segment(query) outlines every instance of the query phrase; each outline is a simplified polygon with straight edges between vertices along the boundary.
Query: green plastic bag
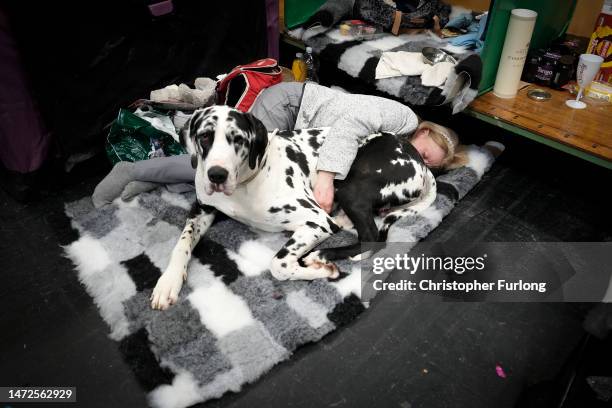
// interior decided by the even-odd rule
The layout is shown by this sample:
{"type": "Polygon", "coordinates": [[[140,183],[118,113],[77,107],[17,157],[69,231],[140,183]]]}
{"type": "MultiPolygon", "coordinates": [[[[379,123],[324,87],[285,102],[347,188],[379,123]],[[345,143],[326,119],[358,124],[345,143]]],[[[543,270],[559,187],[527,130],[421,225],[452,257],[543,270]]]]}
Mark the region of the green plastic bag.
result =
{"type": "Polygon", "coordinates": [[[165,156],[184,154],[185,152],[180,143],[176,142],[172,136],[153,127],[149,122],[135,115],[128,110],[120,109],[117,119],[113,123],[107,136],[106,151],[108,157],[113,165],[121,161],[128,161],[132,162],[149,159],[154,146],[161,148],[165,156]]]}

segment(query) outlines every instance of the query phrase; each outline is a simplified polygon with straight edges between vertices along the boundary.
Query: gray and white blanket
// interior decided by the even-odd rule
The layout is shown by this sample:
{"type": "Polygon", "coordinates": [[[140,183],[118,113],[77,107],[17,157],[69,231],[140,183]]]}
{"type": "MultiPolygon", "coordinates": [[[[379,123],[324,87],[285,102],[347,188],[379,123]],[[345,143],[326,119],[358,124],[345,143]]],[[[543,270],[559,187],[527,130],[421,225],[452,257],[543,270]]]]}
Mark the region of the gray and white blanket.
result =
{"type": "MultiPolygon", "coordinates": [[[[254,381],[278,363],[289,358],[294,350],[305,343],[316,342],[328,333],[352,321],[365,309],[361,296],[361,269],[346,262],[341,265],[344,272],[337,281],[277,281],[269,273],[268,266],[273,255],[287,239],[286,235],[260,232],[230,219],[219,220],[209,231],[194,250],[187,282],[183,287],[178,303],[164,312],[151,310],[149,299],[153,287],[167,264],[194,197],[159,191],[144,193],[130,203],[119,202],[95,211],[89,197],[66,205],[66,212],[81,237],[64,249],[74,264],[80,280],[94,300],[110,329],[110,337],[117,341],[119,349],[154,407],[184,407],[220,396],[229,391],[238,392],[243,384],[254,381]]],[[[421,215],[396,223],[390,231],[389,240],[415,243],[424,237],[441,222],[454,206],[480,179],[495,160],[488,150],[472,147],[469,152],[469,164],[438,177],[438,195],[434,204],[421,215]]],[[[337,243],[354,239],[350,233],[343,232],[331,238],[337,243]]]]}
{"type": "Polygon", "coordinates": [[[479,55],[460,47],[454,46],[429,31],[416,34],[404,34],[396,36],[388,33],[375,34],[370,40],[355,40],[349,36],[342,35],[337,27],[304,40],[311,47],[320,60],[320,77],[326,75],[325,71],[336,69],[337,73],[327,73],[337,83],[346,84],[347,90],[354,92],[362,92],[360,88],[365,85],[373,88],[384,96],[391,97],[412,106],[432,106],[451,104],[453,113],[461,112],[477,95],[482,69],[482,63],[479,55]],[[456,58],[458,62],[447,78],[443,86],[423,86],[420,75],[376,79],[376,68],[383,52],[407,51],[412,52],[420,52],[425,47],[443,48],[456,58]],[[337,72],[352,79],[352,81],[342,81],[337,72]]]}
{"type": "MultiPolygon", "coordinates": [[[[477,96],[482,70],[482,62],[479,55],[462,47],[453,46],[430,31],[424,31],[419,34],[404,34],[397,36],[389,33],[396,9],[395,3],[378,0],[327,0],[303,25],[288,32],[290,36],[303,41],[318,55],[320,63],[320,75],[323,81],[341,85],[350,92],[372,94],[374,90],[379,92],[380,96],[391,97],[414,107],[419,106],[432,106],[451,104],[453,114],[462,111],[477,96]],[[453,55],[458,62],[447,78],[443,86],[424,86],[419,75],[376,79],[376,68],[383,52],[407,51],[412,52],[419,52],[425,47],[441,48],[453,55]],[[342,35],[337,27],[341,20],[353,18],[360,19],[376,26],[378,31],[371,39],[356,39],[349,35],[342,35]]],[[[442,28],[452,18],[472,11],[459,6],[448,6],[442,1],[418,1],[415,10],[409,11],[400,8],[403,13],[402,28],[418,27],[431,28],[433,15],[439,16],[442,28]],[[409,22],[413,18],[423,19],[424,24],[415,26],[409,22]]]]}

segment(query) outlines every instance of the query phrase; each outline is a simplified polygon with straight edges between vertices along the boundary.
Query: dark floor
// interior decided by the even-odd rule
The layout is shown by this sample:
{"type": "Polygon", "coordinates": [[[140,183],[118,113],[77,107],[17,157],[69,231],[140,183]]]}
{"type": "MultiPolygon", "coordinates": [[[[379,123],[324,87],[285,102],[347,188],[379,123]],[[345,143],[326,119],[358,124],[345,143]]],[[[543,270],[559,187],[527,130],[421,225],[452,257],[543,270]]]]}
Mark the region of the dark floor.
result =
{"type": "MultiPolygon", "coordinates": [[[[433,303],[382,293],[356,322],[317,343],[298,350],[292,360],[276,367],[262,379],[240,391],[204,405],[212,407],[388,407],[408,408],[469,407],[512,407],[523,387],[554,376],[584,333],[581,328],[584,307],[568,304],[433,303]],[[495,375],[495,364],[502,364],[508,376],[505,380],[495,375]]],[[[126,365],[122,362],[116,343],[107,338],[107,328],[93,303],[79,283],[69,261],[61,256],[61,246],[76,238],[63,211],[63,203],[89,194],[102,174],[85,166],[76,168],[80,180],[56,191],[44,192],[40,201],[26,205],[17,204],[0,190],[0,268],[4,282],[0,287],[0,386],[77,386],[79,403],[69,406],[96,407],[145,407],[145,396],[126,365]]],[[[490,172],[427,239],[431,240],[455,239],[493,241],[608,241],[612,239],[608,201],[602,199],[611,182],[610,172],[538,144],[464,118],[455,123],[459,131],[477,133],[475,140],[502,139],[509,147],[490,172]]]]}

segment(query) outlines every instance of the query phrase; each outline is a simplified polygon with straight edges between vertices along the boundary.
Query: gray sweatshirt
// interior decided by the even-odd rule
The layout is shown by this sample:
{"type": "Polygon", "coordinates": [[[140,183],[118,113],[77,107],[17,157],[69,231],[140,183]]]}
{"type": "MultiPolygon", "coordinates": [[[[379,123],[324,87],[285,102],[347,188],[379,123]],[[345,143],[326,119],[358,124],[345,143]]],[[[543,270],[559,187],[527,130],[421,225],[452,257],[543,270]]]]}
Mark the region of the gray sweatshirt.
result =
{"type": "Polygon", "coordinates": [[[296,122],[295,129],[301,129],[319,127],[331,127],[329,135],[319,150],[319,157],[317,170],[327,171],[336,173],[336,178],[341,180],[346,177],[355,158],[360,142],[369,135],[381,132],[399,135],[410,134],[415,130],[418,124],[418,119],[415,113],[408,107],[398,102],[375,96],[346,93],[308,82],[305,86],[296,122]]]}

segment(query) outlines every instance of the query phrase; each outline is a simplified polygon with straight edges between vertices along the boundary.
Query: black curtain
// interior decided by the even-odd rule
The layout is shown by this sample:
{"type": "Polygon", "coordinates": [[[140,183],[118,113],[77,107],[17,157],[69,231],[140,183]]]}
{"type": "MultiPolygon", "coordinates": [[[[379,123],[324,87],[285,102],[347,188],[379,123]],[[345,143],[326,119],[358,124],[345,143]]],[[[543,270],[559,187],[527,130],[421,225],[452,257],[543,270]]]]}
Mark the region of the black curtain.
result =
{"type": "Polygon", "coordinates": [[[264,0],[234,0],[219,2],[200,0],[174,0],[174,10],[172,14],[156,18],[149,13],[146,0],[50,1],[28,0],[3,1],[2,6],[8,14],[33,91],[47,125],[51,130],[64,155],[89,151],[101,148],[105,139],[105,126],[113,120],[119,109],[140,98],[148,98],[150,90],[179,82],[192,83],[197,76],[214,77],[229,70],[233,67],[266,56],[266,21],[264,0]]]}

